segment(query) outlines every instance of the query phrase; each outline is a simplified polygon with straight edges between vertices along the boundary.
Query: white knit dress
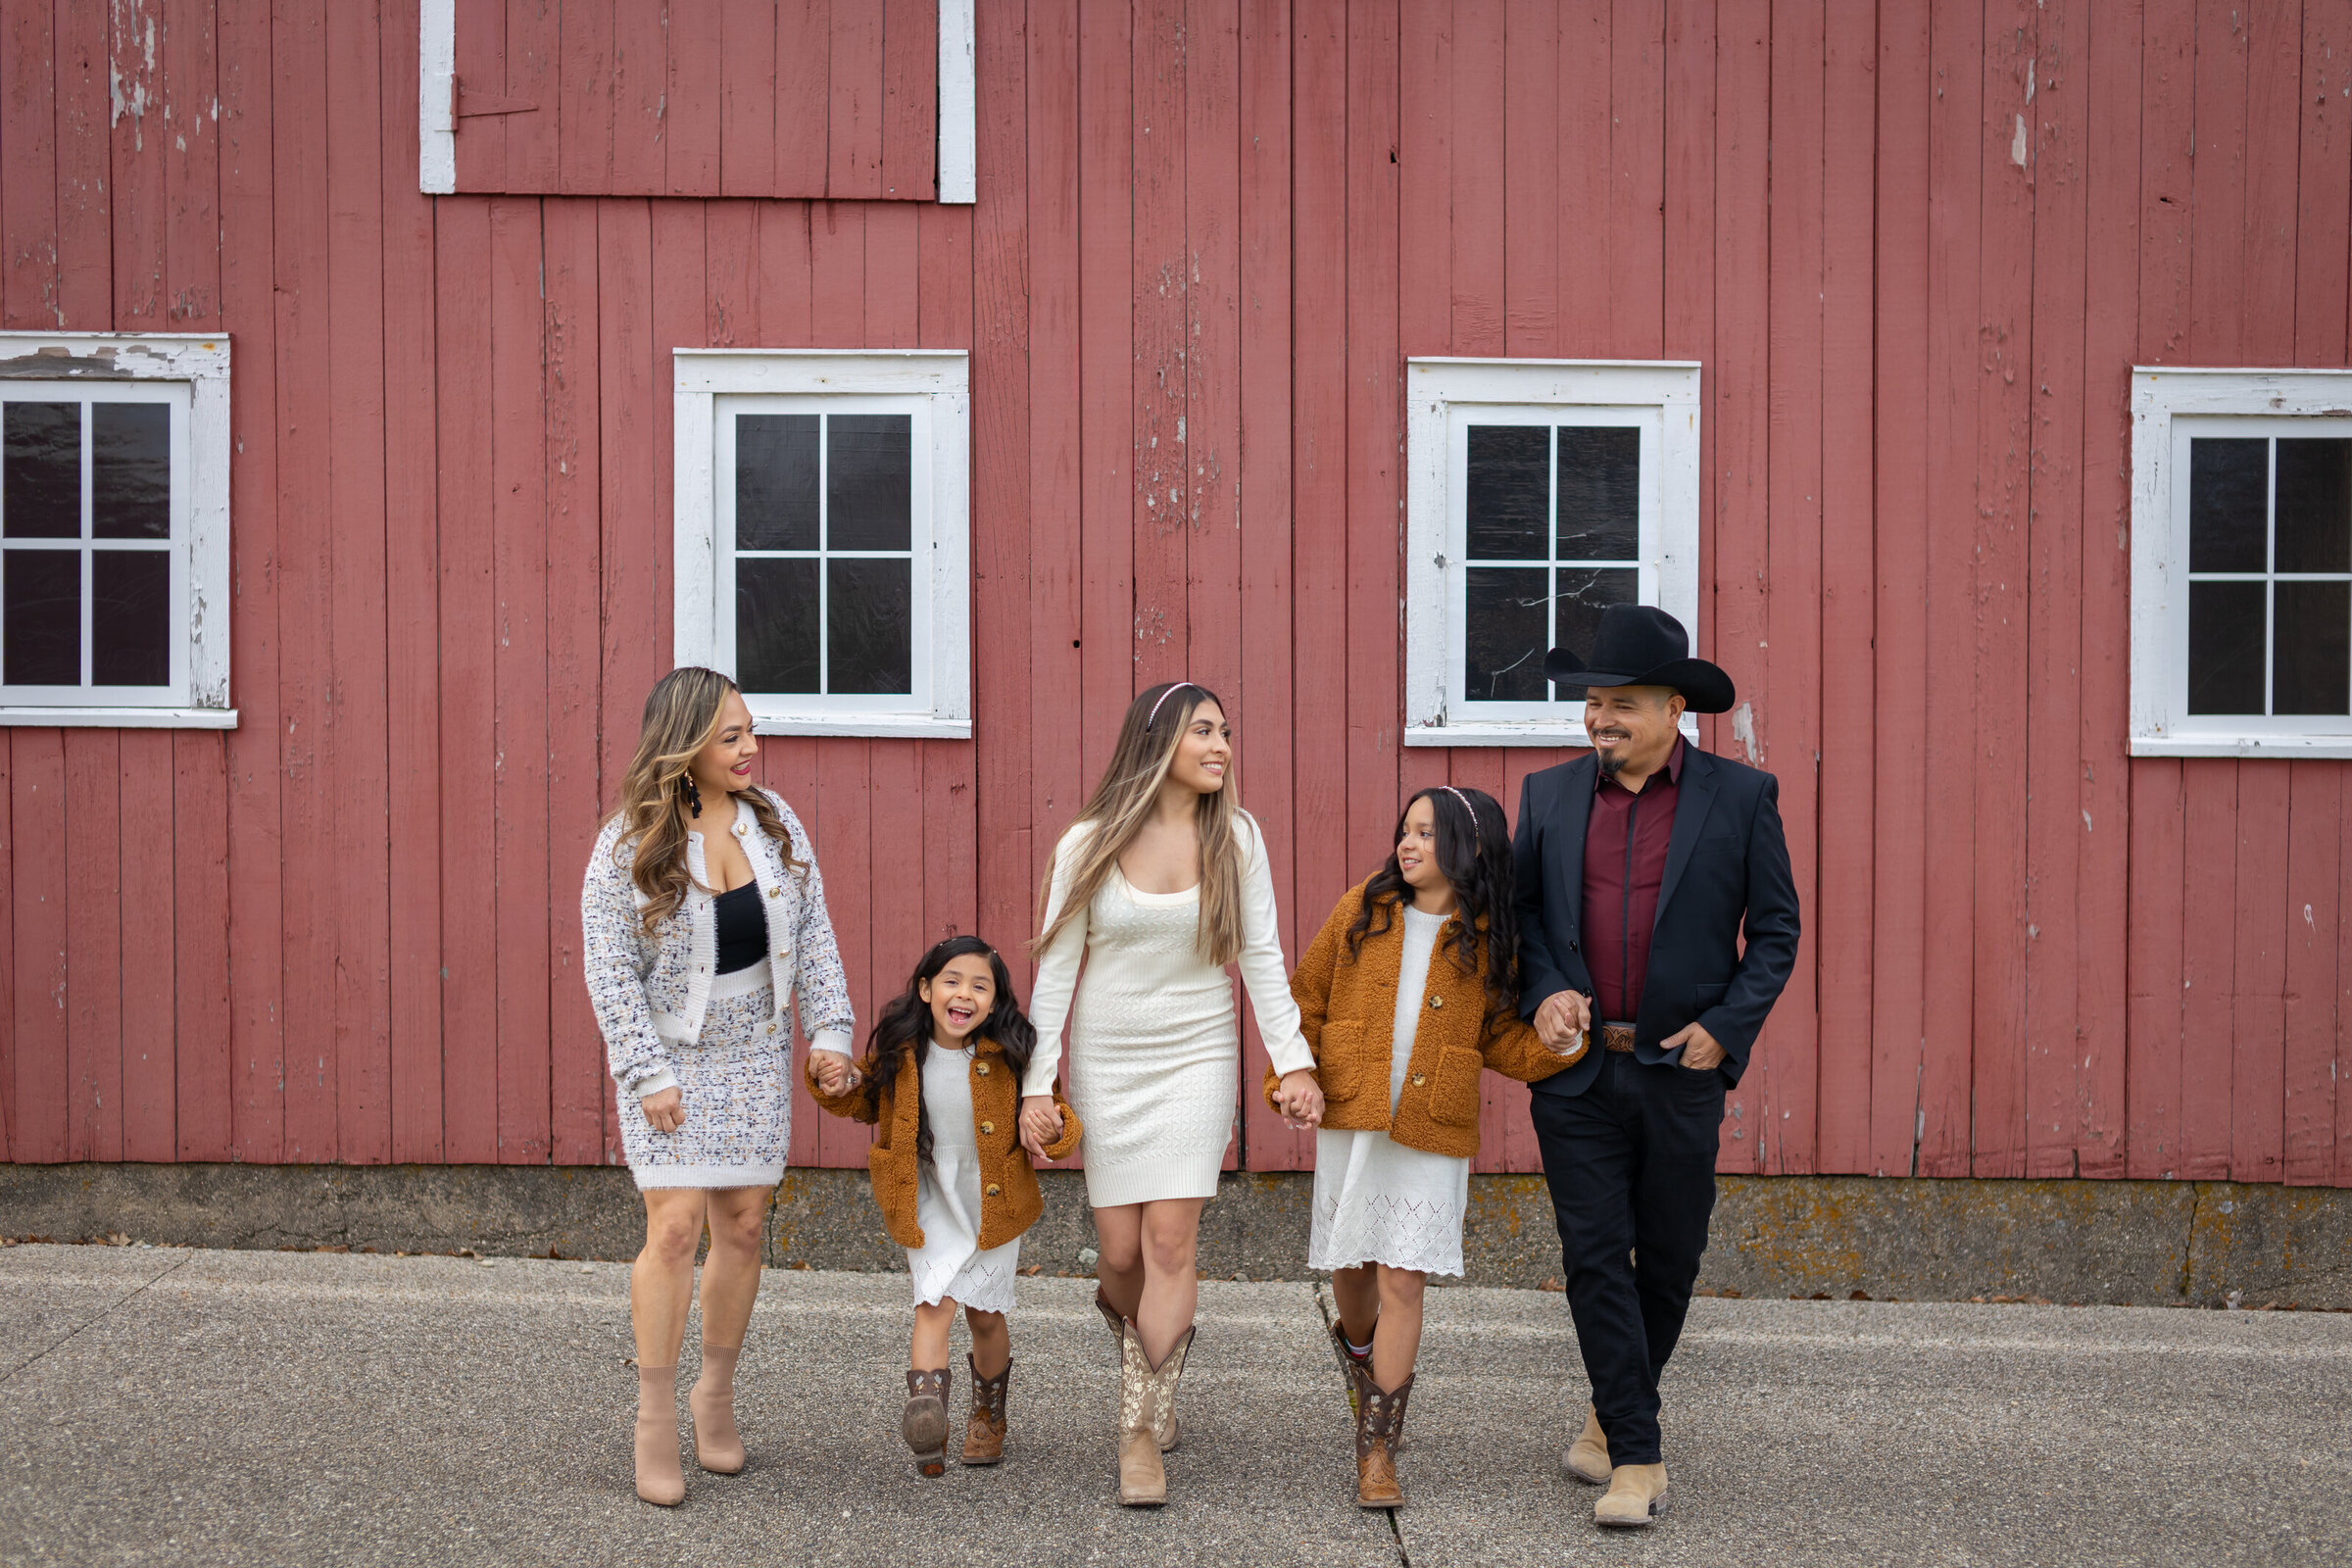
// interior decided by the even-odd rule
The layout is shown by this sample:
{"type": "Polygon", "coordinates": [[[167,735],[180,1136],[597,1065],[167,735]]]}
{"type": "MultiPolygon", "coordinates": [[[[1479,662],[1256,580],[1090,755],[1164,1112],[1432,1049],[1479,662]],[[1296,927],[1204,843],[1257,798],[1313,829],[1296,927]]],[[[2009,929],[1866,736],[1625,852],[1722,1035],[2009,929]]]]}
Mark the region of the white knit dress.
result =
{"type": "MultiPolygon", "coordinates": [[[[1238,1111],[1239,1017],[1231,978],[1196,954],[1200,888],[1163,896],[1137,891],[1114,869],[1085,912],[1066,925],[1041,956],[1032,999],[1039,1043],[1023,1081],[1025,1095],[1050,1094],[1060,1065],[1063,1025],[1070,1021],[1068,1100],[1086,1126],[1085,1172],[1091,1205],[1100,1208],[1159,1200],[1213,1197],[1238,1111]]],[[[1236,833],[1243,856],[1244,948],[1238,963],[1273,1064],[1281,1073],[1313,1066],[1288,986],[1269,864],[1254,821],[1237,812],[1236,833]]],[[[1057,844],[1048,909],[1049,924],[1064,904],[1071,867],[1093,825],[1082,821],[1057,844]]]]}
{"type": "Polygon", "coordinates": [[[936,1304],[947,1297],[974,1310],[1002,1313],[1011,1310],[1020,1245],[1018,1236],[993,1249],[981,1250],[978,1240],[983,1218],[980,1156],[970,1086],[972,1048],[949,1049],[932,1042],[921,1068],[921,1094],[932,1140],[932,1164],[918,1169],[917,1221],[925,1240],[922,1247],[907,1250],[914,1299],[919,1304],[936,1304]]]}
{"type": "MultiPolygon", "coordinates": [[[[1370,1262],[1432,1274],[1460,1276],[1463,1271],[1461,1241],[1469,1188],[1470,1158],[1427,1152],[1396,1143],[1385,1130],[1318,1130],[1308,1267],[1317,1270],[1345,1269],[1370,1262]]],[[[1394,1019],[1390,1099],[1392,1115],[1405,1079],[1431,965],[1447,916],[1425,913],[1407,905],[1403,911],[1403,938],[1394,1019]]]]}

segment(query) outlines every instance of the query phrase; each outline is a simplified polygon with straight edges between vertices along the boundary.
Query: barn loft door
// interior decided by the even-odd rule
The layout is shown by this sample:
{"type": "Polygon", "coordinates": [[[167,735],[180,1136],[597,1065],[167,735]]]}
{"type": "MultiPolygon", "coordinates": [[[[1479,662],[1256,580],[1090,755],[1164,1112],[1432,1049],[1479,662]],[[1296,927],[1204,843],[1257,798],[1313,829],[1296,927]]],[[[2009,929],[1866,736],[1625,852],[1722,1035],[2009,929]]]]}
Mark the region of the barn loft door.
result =
{"type": "Polygon", "coordinates": [[[971,0],[426,0],[421,9],[420,101],[422,189],[465,193],[940,200],[942,62],[948,62],[948,200],[958,200],[958,166],[968,161],[969,41],[971,0]]]}

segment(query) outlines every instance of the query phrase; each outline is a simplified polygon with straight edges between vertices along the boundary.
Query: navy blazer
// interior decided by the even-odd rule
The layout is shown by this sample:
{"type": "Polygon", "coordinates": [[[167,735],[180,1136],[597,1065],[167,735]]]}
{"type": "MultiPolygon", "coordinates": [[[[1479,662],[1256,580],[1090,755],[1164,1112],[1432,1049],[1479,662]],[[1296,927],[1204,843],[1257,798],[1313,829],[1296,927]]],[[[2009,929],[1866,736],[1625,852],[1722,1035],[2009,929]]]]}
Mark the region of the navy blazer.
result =
{"type": "MultiPolygon", "coordinates": [[[[1646,1064],[1678,1060],[1659,1044],[1695,1020],[1723,1047],[1726,1081],[1738,1083],[1762,1024],[1793,969],[1799,939],[1798,902],[1772,774],[1700,751],[1688,740],[1637,1028],[1636,1057],[1646,1064]]],[[[1546,998],[1566,989],[1593,998],[1592,982],[1580,947],[1585,844],[1596,778],[1596,760],[1589,755],[1530,775],[1524,782],[1514,849],[1521,966],[1521,1013],[1530,1020],[1546,998]]],[[[1536,1094],[1580,1095],[1596,1078],[1603,1054],[1596,1038],[1591,1051],[1572,1067],[1531,1086],[1536,1094]]]]}

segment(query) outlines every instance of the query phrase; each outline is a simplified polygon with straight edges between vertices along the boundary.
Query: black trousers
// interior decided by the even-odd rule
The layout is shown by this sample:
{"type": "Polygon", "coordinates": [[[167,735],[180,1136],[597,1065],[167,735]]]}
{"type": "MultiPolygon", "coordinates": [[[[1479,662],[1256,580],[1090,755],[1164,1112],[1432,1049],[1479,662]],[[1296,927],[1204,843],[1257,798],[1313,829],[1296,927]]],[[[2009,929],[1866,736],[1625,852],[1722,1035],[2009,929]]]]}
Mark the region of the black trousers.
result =
{"type": "Polygon", "coordinates": [[[1665,1064],[1643,1065],[1627,1054],[1609,1053],[1588,1091],[1572,1098],[1534,1093],[1531,1108],[1562,1246],[1566,1292],[1600,1426],[1607,1437],[1612,1465],[1661,1462],[1658,1381],[1682,1330],[1708,1232],[1725,1090],[1721,1074],[1665,1064]]]}

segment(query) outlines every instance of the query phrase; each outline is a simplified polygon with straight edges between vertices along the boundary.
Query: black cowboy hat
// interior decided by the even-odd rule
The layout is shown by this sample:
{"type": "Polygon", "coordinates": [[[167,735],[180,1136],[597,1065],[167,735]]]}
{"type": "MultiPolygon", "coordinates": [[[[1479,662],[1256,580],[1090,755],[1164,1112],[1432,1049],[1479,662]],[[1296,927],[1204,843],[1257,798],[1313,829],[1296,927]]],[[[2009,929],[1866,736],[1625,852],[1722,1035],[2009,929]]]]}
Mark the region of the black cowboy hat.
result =
{"type": "Polygon", "coordinates": [[[1555,684],[1586,687],[1665,686],[1680,692],[1691,711],[1709,713],[1728,711],[1737,700],[1731,676],[1712,662],[1690,656],[1690,639],[1681,622],[1655,607],[1616,604],[1603,609],[1593,650],[1584,655],[1561,647],[1550,650],[1544,661],[1544,674],[1555,684]]]}

